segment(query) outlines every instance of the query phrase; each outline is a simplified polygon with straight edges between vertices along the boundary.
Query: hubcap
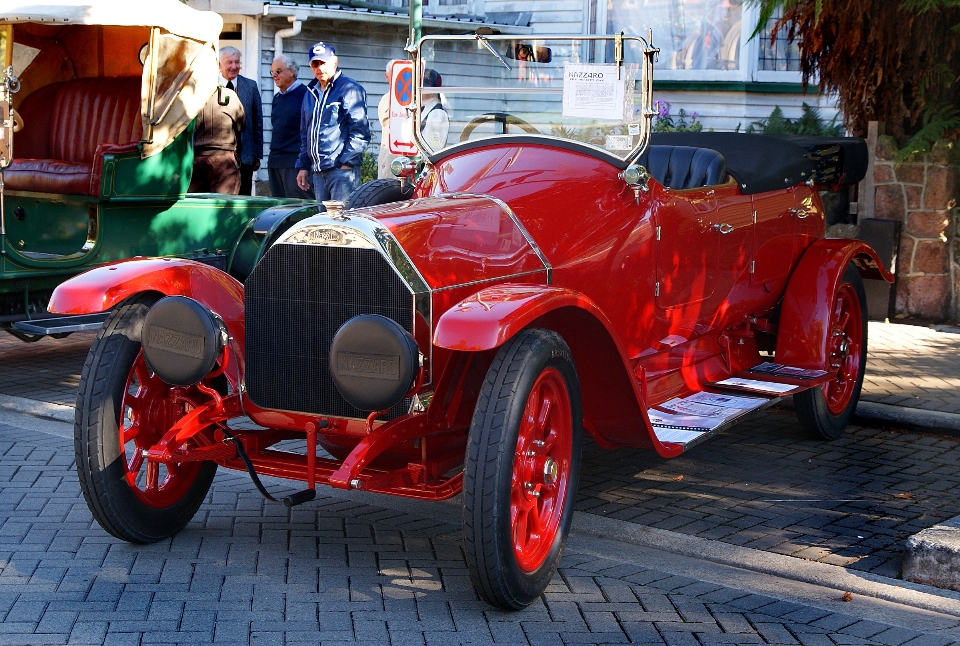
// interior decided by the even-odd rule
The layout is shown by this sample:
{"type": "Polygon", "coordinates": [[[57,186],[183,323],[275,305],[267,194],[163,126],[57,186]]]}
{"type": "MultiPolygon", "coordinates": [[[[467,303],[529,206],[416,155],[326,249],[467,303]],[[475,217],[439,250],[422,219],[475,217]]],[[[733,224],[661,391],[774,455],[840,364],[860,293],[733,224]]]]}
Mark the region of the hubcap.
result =
{"type": "Polygon", "coordinates": [[[569,482],[572,451],[572,424],[570,396],[562,376],[555,368],[547,368],[538,377],[528,397],[519,429],[513,467],[510,510],[511,516],[511,533],[515,557],[520,570],[529,573],[535,571],[548,559],[559,532],[569,482]]]}

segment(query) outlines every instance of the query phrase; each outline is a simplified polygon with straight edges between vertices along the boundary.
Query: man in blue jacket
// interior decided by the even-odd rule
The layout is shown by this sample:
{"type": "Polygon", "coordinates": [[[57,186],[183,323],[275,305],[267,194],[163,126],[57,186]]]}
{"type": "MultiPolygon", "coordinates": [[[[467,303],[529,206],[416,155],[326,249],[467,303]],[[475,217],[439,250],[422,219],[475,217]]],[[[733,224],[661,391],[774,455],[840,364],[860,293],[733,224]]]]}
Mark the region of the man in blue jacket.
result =
{"type": "Polygon", "coordinates": [[[360,184],[360,173],[363,153],[372,138],[366,114],[366,94],[361,86],[338,70],[338,61],[334,48],[322,41],[310,48],[310,66],[318,82],[305,93],[301,110],[300,152],[297,162],[297,185],[307,191],[312,183],[314,195],[318,201],[331,200],[345,201],[360,184]]]}

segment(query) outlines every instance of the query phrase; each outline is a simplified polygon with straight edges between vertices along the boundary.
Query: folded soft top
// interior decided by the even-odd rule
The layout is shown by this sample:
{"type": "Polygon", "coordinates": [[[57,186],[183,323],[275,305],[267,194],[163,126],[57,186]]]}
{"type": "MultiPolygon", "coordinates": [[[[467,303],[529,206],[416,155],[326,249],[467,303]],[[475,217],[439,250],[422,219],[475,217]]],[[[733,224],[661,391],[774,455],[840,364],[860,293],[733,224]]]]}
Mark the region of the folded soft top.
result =
{"type": "Polygon", "coordinates": [[[826,185],[858,183],[865,175],[867,163],[866,143],[860,138],[798,136],[711,132],[693,133],[654,133],[650,144],[711,148],[725,157],[729,174],[734,177],[745,195],[780,189],[813,179],[816,183],[826,185]]]}

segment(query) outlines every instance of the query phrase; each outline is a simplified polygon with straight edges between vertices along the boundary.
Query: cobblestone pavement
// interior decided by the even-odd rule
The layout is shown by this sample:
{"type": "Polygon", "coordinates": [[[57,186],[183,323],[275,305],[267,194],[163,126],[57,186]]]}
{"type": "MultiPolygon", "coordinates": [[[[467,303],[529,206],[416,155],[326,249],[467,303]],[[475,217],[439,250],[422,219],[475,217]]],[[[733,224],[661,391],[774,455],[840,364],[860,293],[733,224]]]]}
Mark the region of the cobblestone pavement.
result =
{"type": "MultiPolygon", "coordinates": [[[[552,585],[537,603],[519,614],[494,611],[476,599],[460,548],[457,504],[404,501],[406,509],[376,505],[390,499],[321,493],[317,501],[293,510],[263,502],[242,474],[221,471],[195,520],[172,540],[145,546],[125,544],[106,535],[92,520],[76,482],[69,425],[60,424],[62,437],[33,430],[34,420],[13,426],[8,415],[0,430],[0,644],[137,645],[195,643],[250,644],[622,644],[859,644],[936,645],[960,642],[960,595],[937,597],[921,586],[911,586],[919,607],[858,594],[844,604],[842,590],[716,565],[573,534],[552,585]],[[926,600],[939,609],[922,609],[926,600]]],[[[894,580],[883,588],[897,593],[894,580]]]]}
{"type": "Polygon", "coordinates": [[[952,413],[960,413],[960,367],[957,362],[960,355],[960,328],[934,328],[923,326],[870,322],[868,337],[868,363],[861,400],[952,413]]]}
{"type": "MultiPolygon", "coordinates": [[[[842,439],[830,443],[805,439],[793,413],[783,406],[759,414],[674,460],[663,460],[650,451],[623,449],[611,452],[586,444],[578,509],[583,512],[691,535],[889,576],[897,576],[905,537],[960,513],[960,439],[871,427],[851,427],[842,439]]],[[[939,404],[942,411],[960,401],[953,386],[960,383],[952,364],[960,349],[960,334],[940,332],[927,327],[870,323],[870,352],[863,398],[889,403],[890,392],[904,392],[902,405],[939,404]]],[[[77,334],[62,340],[47,339],[32,345],[0,337],[0,394],[72,406],[78,375],[93,334],[77,334]]]]}

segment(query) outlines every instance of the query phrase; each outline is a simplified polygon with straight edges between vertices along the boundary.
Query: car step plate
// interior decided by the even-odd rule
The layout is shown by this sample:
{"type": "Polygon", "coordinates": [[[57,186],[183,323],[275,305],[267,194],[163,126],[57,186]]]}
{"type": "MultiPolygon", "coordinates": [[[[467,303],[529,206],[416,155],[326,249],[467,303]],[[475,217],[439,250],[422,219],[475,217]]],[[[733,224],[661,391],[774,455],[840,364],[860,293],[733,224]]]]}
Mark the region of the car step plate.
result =
{"type": "Polygon", "coordinates": [[[19,321],[12,324],[13,328],[18,331],[31,334],[47,335],[96,330],[101,327],[108,316],[108,312],[93,314],[57,317],[34,320],[19,321]]]}

